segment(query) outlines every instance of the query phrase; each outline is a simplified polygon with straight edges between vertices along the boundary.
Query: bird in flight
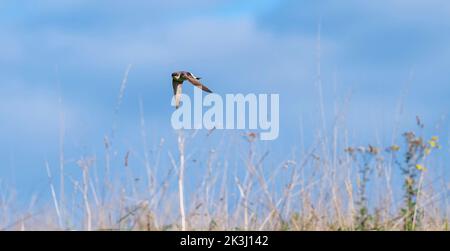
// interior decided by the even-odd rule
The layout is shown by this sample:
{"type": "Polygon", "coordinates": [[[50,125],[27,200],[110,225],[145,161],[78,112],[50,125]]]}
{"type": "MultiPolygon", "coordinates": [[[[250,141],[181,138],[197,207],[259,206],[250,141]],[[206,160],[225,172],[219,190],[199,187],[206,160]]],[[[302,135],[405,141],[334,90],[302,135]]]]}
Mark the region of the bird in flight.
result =
{"type": "Polygon", "coordinates": [[[177,72],[172,73],[172,83],[175,100],[176,108],[180,107],[179,106],[181,96],[182,92],[182,85],[185,80],[188,80],[190,83],[206,92],[211,93],[213,92],[199,81],[202,78],[194,76],[192,73],[185,71],[179,71],[177,72]]]}

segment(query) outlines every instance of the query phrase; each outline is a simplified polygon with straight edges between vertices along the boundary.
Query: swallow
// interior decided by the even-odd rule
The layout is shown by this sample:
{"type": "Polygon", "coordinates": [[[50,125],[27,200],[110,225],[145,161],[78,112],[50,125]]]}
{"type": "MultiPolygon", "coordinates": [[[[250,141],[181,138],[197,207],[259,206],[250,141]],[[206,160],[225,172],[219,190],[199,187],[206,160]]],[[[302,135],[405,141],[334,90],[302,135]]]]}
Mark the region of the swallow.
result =
{"type": "Polygon", "coordinates": [[[185,80],[189,81],[190,83],[206,92],[211,93],[213,92],[199,81],[202,78],[194,76],[192,73],[185,71],[179,71],[177,72],[172,73],[172,82],[173,90],[175,98],[176,109],[179,107],[180,99],[182,92],[182,85],[185,80]]]}

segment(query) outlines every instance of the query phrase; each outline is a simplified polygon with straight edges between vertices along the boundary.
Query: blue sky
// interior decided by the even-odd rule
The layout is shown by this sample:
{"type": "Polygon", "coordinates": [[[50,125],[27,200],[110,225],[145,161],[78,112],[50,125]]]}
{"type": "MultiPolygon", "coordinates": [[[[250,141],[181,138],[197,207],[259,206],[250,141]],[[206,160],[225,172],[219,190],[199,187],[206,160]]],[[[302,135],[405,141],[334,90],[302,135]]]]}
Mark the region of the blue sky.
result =
{"type": "Polygon", "coordinates": [[[427,134],[438,134],[445,142],[450,138],[448,121],[450,84],[450,2],[441,0],[321,1],[229,1],[215,0],[129,1],[44,0],[40,1],[1,1],[0,7],[0,157],[3,161],[0,167],[0,180],[15,187],[19,193],[47,189],[44,164],[47,159],[55,169],[58,159],[59,115],[64,112],[65,154],[68,162],[87,154],[102,154],[104,136],[110,133],[113,123],[117,120],[117,150],[140,149],[139,120],[139,98],[143,102],[149,145],[157,145],[161,137],[171,141],[175,134],[170,127],[171,71],[188,69],[200,76],[217,93],[280,93],[280,139],[266,144],[273,149],[275,159],[284,159],[292,147],[298,146],[301,126],[304,131],[306,144],[311,142],[320,123],[317,83],[318,31],[320,26],[320,58],[325,114],[330,127],[337,103],[341,107],[349,96],[343,124],[355,145],[376,141],[387,144],[391,139],[400,101],[403,96],[404,109],[398,121],[401,132],[414,127],[416,114],[425,121],[427,134]],[[122,78],[128,64],[132,65],[124,98],[117,117],[113,114],[122,78]]]}

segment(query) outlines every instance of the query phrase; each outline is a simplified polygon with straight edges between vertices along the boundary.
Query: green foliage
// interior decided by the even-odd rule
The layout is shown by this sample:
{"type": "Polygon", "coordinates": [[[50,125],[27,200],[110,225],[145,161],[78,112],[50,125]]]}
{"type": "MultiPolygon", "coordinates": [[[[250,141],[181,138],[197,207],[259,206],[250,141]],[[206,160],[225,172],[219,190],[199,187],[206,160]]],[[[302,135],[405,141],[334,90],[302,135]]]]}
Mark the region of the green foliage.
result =
{"type": "Polygon", "coordinates": [[[435,149],[440,148],[438,141],[438,137],[434,136],[427,142],[422,136],[417,136],[414,132],[410,131],[403,134],[405,142],[405,150],[403,155],[404,157],[402,161],[398,156],[399,147],[393,146],[390,149],[395,163],[400,169],[404,179],[403,183],[404,195],[404,204],[400,211],[401,215],[403,218],[403,230],[408,231],[415,231],[420,224],[423,213],[421,209],[418,207],[417,200],[421,188],[419,182],[420,175],[427,170],[424,164],[425,160],[431,153],[435,149]]]}
{"type": "MultiPolygon", "coordinates": [[[[424,212],[419,208],[417,200],[420,192],[420,177],[427,169],[424,164],[426,158],[430,155],[433,150],[440,148],[438,137],[434,136],[428,141],[412,132],[407,132],[403,134],[405,140],[404,157],[400,159],[399,154],[402,148],[396,144],[386,148],[386,152],[391,154],[394,164],[399,167],[403,176],[404,204],[400,210],[400,214],[403,220],[403,230],[408,231],[416,230],[420,223],[424,212]]],[[[366,230],[377,229],[378,219],[374,220],[374,217],[370,214],[367,199],[367,187],[371,173],[374,169],[374,163],[379,164],[384,160],[378,148],[369,145],[368,147],[348,147],[345,151],[351,156],[353,160],[358,166],[358,173],[359,173],[357,185],[358,189],[358,194],[356,202],[357,210],[355,217],[355,230],[366,230]]]]}

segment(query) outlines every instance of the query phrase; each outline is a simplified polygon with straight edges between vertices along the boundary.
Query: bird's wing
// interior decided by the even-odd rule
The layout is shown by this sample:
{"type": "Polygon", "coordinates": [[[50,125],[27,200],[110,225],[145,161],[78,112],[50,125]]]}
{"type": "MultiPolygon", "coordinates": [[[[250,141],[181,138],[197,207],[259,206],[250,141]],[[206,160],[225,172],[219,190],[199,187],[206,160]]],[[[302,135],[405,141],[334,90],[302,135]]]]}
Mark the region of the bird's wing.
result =
{"type": "Polygon", "coordinates": [[[186,79],[195,86],[209,93],[212,93],[212,91],[207,87],[199,82],[196,78],[189,74],[187,76],[186,74],[186,79]]]}
{"type": "Polygon", "coordinates": [[[177,109],[179,106],[181,96],[182,92],[182,82],[172,81],[174,95],[175,97],[175,105],[177,109]]]}

